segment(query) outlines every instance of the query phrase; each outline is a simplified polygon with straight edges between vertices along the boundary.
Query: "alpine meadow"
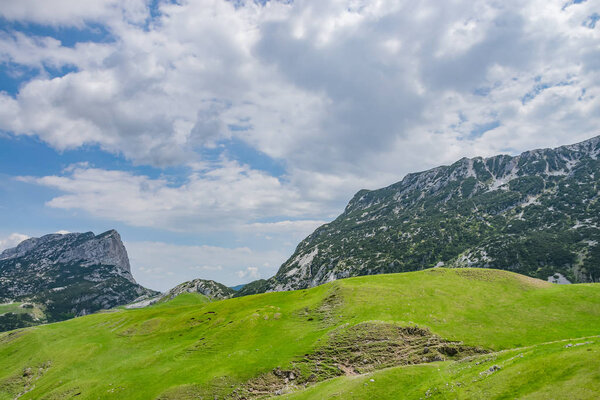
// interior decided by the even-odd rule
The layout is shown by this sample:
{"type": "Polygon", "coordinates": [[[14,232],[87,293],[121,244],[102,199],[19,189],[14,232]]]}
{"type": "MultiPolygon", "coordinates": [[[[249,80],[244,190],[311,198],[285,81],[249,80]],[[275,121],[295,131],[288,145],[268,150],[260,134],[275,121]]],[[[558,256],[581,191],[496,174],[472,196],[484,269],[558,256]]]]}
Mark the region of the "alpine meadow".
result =
{"type": "Polygon", "coordinates": [[[418,2],[399,0],[21,0],[0,2],[0,400],[122,399],[126,400],[403,399],[557,399],[596,400],[600,395],[600,3],[592,0],[426,0],[418,2]]]}

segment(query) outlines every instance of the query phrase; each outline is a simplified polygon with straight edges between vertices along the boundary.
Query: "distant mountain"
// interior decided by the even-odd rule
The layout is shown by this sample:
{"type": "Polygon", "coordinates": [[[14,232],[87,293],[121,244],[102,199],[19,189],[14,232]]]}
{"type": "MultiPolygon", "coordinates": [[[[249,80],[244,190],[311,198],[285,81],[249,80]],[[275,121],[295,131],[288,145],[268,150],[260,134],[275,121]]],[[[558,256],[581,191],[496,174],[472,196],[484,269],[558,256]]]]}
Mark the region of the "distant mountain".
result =
{"type": "Polygon", "coordinates": [[[293,254],[271,279],[246,285],[245,294],[306,288],[345,277],[418,270],[436,266],[463,267],[467,266],[504,269],[555,282],[596,282],[600,280],[600,143],[600,136],[581,143],[557,148],[529,151],[517,156],[501,155],[489,158],[464,158],[449,166],[442,166],[423,172],[409,174],[400,182],[379,190],[361,190],[351,200],[342,214],[331,223],[323,225],[299,244],[293,254]]]}
{"type": "Polygon", "coordinates": [[[127,305],[125,307],[129,309],[142,308],[161,302],[169,301],[182,294],[187,293],[196,293],[205,296],[211,300],[219,300],[233,297],[236,293],[235,289],[231,288],[212,280],[196,279],[180,284],[164,293],[157,294],[156,296],[145,298],[127,305]]]}
{"type": "MultiPolygon", "coordinates": [[[[0,303],[30,303],[32,308],[39,308],[38,321],[30,321],[25,317],[22,325],[56,321],[82,315],[128,303],[141,297],[154,295],[158,293],[145,288],[136,283],[131,273],[127,252],[116,230],[111,230],[96,236],[91,232],[84,233],[52,234],[26,240],[14,248],[6,250],[0,254],[0,303]]],[[[0,330],[4,319],[14,320],[15,315],[0,315],[0,330]]]]}
{"type": "Polygon", "coordinates": [[[269,285],[270,280],[268,281],[264,279],[258,279],[260,280],[253,281],[249,283],[244,285],[244,287],[237,291],[234,295],[234,297],[240,297],[253,294],[262,293],[266,291],[270,288],[269,285]]]}
{"type": "Polygon", "coordinates": [[[211,299],[224,299],[232,297],[235,293],[235,290],[213,280],[195,279],[194,280],[182,283],[167,291],[161,298],[172,299],[183,293],[199,293],[211,299]]]}

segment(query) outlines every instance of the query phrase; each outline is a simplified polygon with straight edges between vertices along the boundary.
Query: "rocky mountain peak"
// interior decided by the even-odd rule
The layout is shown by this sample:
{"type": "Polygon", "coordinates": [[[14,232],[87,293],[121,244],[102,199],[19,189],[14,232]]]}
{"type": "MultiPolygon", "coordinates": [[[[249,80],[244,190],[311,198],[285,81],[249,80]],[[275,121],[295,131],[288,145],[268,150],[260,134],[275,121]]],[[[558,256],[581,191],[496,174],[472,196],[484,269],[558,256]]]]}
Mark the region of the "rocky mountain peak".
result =
{"type": "Polygon", "coordinates": [[[0,254],[0,302],[24,301],[36,304],[44,310],[45,316],[37,322],[56,321],[91,313],[101,309],[106,309],[158,294],[137,284],[132,276],[127,252],[117,231],[110,230],[96,236],[93,232],[60,234],[56,233],[28,239],[11,249],[6,250],[0,254]]]}
{"type": "Polygon", "coordinates": [[[413,204],[427,195],[434,195],[443,190],[450,184],[472,178],[475,191],[482,190],[486,191],[499,189],[509,181],[525,175],[547,175],[552,176],[569,175],[574,167],[583,159],[596,160],[600,159],[600,135],[582,142],[551,149],[540,149],[527,151],[517,156],[512,156],[504,154],[486,158],[480,157],[469,158],[465,157],[450,165],[436,167],[425,171],[407,174],[402,180],[385,188],[374,190],[363,189],[356,193],[345,209],[344,214],[371,207],[391,198],[400,203],[410,197],[413,204]],[[419,193],[419,197],[413,198],[414,193],[419,193]]]}
{"type": "Polygon", "coordinates": [[[298,245],[295,252],[281,267],[276,275],[259,285],[249,285],[255,292],[306,288],[333,280],[352,276],[417,270],[441,265],[458,267],[467,266],[506,269],[546,280],[560,275],[570,282],[600,281],[600,171],[600,135],[585,141],[552,149],[531,150],[516,156],[500,155],[489,157],[463,158],[454,163],[407,175],[397,183],[377,190],[360,190],[350,201],[342,214],[333,221],[318,228],[298,245]]]}
{"type": "Polygon", "coordinates": [[[223,299],[231,297],[235,294],[234,290],[222,284],[212,280],[198,279],[193,279],[195,280],[188,281],[178,285],[165,293],[164,297],[171,299],[183,293],[199,293],[213,299],[223,299]]]}
{"type": "Polygon", "coordinates": [[[184,282],[176,286],[164,293],[151,297],[140,299],[133,303],[126,305],[125,307],[130,309],[147,307],[158,302],[171,300],[180,295],[186,293],[197,293],[208,297],[209,299],[218,300],[230,298],[236,294],[235,290],[213,280],[197,279],[184,282]]]}
{"type": "Polygon", "coordinates": [[[20,258],[24,258],[31,261],[35,260],[38,265],[44,265],[60,263],[77,263],[83,266],[100,265],[112,265],[125,278],[134,283],[127,252],[119,234],[116,230],[110,230],[95,236],[93,232],[60,234],[58,233],[45,235],[38,238],[31,238],[22,242],[14,248],[8,249],[0,254],[0,261],[20,258]]]}

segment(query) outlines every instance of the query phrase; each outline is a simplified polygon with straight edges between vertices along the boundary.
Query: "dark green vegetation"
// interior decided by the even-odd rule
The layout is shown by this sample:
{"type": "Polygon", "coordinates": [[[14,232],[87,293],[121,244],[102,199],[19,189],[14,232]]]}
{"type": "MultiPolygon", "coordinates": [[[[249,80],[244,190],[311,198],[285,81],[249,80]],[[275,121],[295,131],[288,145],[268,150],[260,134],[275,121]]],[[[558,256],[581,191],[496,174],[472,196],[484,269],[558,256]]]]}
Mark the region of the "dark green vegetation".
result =
{"type": "Polygon", "coordinates": [[[5,331],[25,327],[33,326],[46,321],[46,317],[44,313],[44,309],[37,304],[31,303],[23,303],[18,302],[12,303],[0,304],[0,329],[5,331]]]}
{"type": "Polygon", "coordinates": [[[15,248],[6,250],[0,254],[0,302],[29,303],[31,307],[3,310],[0,304],[0,331],[29,326],[41,323],[59,321],[128,303],[142,296],[150,296],[158,293],[142,287],[132,277],[126,251],[117,232],[112,230],[99,235],[89,233],[53,234],[24,241],[15,248]]]}
{"type": "Polygon", "coordinates": [[[258,279],[260,280],[253,281],[245,285],[239,290],[234,294],[234,297],[238,297],[260,293],[264,293],[268,288],[268,281],[264,279],[258,279]]]}
{"type": "Polygon", "coordinates": [[[237,292],[238,291],[242,289],[245,285],[246,284],[242,284],[238,285],[230,287],[230,289],[231,289],[237,292]]]}
{"type": "Polygon", "coordinates": [[[526,398],[547,398],[549,393],[556,398],[593,398],[600,385],[598,366],[600,325],[600,286],[596,284],[558,285],[499,270],[437,268],[415,272],[344,279],[307,290],[270,293],[210,302],[206,297],[186,292],[170,301],[139,310],[115,310],[52,324],[0,334],[0,399],[12,399],[22,393],[22,399],[107,398],[123,399],[260,398],[290,391],[303,398],[526,398]],[[568,343],[585,345],[567,347],[568,343]]]}
{"type": "Polygon", "coordinates": [[[600,136],[579,144],[529,152],[516,157],[502,156],[487,158],[463,159],[451,165],[408,175],[400,182],[379,190],[358,192],[336,220],[319,228],[299,244],[295,252],[272,279],[245,286],[243,294],[311,287],[331,280],[353,276],[420,270],[440,265],[455,267],[467,266],[504,269],[543,279],[560,274],[572,282],[596,282],[600,280],[600,136]]]}

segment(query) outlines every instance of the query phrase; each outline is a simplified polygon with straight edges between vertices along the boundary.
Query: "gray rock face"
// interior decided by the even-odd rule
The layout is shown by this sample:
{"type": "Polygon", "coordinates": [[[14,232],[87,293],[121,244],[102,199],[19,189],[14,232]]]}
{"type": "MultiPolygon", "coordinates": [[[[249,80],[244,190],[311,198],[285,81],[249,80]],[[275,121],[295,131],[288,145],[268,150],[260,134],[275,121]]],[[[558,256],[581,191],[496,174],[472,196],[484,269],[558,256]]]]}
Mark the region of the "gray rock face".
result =
{"type": "Polygon", "coordinates": [[[46,235],[39,238],[30,238],[20,243],[17,247],[6,250],[0,254],[0,261],[20,258],[37,261],[38,266],[57,264],[67,264],[76,262],[83,266],[88,266],[96,264],[112,265],[119,274],[135,284],[131,271],[127,252],[117,231],[111,230],[96,236],[91,232],[84,233],[52,234],[46,235]]]}
{"type": "Polygon", "coordinates": [[[41,304],[45,308],[48,322],[86,314],[102,309],[110,308],[131,302],[137,298],[158,294],[137,284],[131,273],[127,252],[118,233],[114,229],[98,235],[91,233],[48,234],[39,238],[27,239],[14,248],[6,250],[0,254],[0,302],[15,301],[30,301],[41,304]]]}
{"type": "Polygon", "coordinates": [[[183,293],[199,293],[213,299],[224,299],[232,297],[236,292],[232,289],[212,280],[196,279],[180,284],[166,292],[163,297],[171,299],[183,293]]]}
{"type": "Polygon", "coordinates": [[[464,158],[449,166],[441,166],[427,171],[409,174],[400,182],[378,190],[361,190],[351,200],[341,215],[335,220],[320,227],[298,245],[295,252],[281,267],[275,276],[259,285],[249,285],[255,292],[299,289],[319,285],[332,280],[354,276],[417,270],[442,265],[449,267],[481,267],[505,269],[544,279],[558,272],[571,282],[600,281],[600,137],[580,143],[557,148],[528,151],[518,156],[501,155],[488,158],[464,158]]]}
{"type": "Polygon", "coordinates": [[[130,309],[147,307],[160,301],[166,301],[171,300],[184,293],[199,293],[211,299],[218,300],[225,299],[233,297],[236,291],[224,285],[212,280],[195,279],[180,284],[162,294],[149,298],[142,299],[131,304],[126,305],[125,307],[130,309]]]}
{"type": "Polygon", "coordinates": [[[548,277],[547,280],[549,282],[557,284],[570,284],[572,283],[561,274],[559,273],[557,273],[553,275],[548,277]]]}

